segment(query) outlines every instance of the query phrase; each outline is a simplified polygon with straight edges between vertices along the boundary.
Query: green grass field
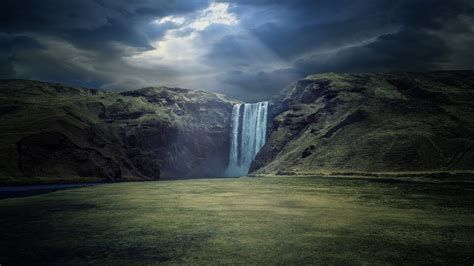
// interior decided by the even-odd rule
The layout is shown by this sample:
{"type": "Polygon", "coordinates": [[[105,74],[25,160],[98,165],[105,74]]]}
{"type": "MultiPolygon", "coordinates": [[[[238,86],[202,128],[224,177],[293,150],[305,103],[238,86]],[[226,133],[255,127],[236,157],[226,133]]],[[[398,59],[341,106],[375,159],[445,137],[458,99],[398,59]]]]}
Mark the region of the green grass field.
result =
{"type": "Polygon", "coordinates": [[[33,263],[60,264],[153,264],[158,263],[181,264],[459,264],[473,265],[474,258],[474,184],[425,180],[412,181],[369,178],[316,177],[264,177],[260,178],[214,179],[106,184],[22,198],[0,199],[0,265],[33,263]]]}

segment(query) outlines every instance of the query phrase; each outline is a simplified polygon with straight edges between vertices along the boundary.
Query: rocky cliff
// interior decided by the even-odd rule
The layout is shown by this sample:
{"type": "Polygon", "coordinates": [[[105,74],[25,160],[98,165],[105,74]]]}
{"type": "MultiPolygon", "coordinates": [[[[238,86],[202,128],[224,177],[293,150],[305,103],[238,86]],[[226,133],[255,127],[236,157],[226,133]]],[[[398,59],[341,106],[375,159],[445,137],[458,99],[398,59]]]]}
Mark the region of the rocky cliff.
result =
{"type": "MultiPolygon", "coordinates": [[[[222,176],[228,163],[231,107],[238,102],[219,94],[175,88],[155,87],[119,93],[114,93],[35,81],[17,80],[2,80],[0,84],[0,184],[118,180],[139,180],[169,178],[222,176]]],[[[270,101],[266,143],[251,165],[251,172],[258,174],[292,174],[450,171],[474,171],[474,71],[455,71],[451,72],[369,74],[325,74],[311,75],[289,86],[270,101]]]]}
{"type": "Polygon", "coordinates": [[[0,183],[6,184],[15,183],[65,182],[80,181],[155,179],[162,177],[197,177],[221,174],[227,163],[228,149],[229,121],[233,104],[238,102],[222,95],[176,88],[147,88],[118,94],[36,81],[14,80],[2,80],[0,86],[0,183]]]}
{"type": "Polygon", "coordinates": [[[380,172],[474,170],[474,71],[459,71],[454,72],[371,74],[325,74],[311,75],[291,85],[279,95],[272,99],[270,106],[271,114],[267,142],[252,165],[251,171],[258,174],[271,173],[380,172]]]}

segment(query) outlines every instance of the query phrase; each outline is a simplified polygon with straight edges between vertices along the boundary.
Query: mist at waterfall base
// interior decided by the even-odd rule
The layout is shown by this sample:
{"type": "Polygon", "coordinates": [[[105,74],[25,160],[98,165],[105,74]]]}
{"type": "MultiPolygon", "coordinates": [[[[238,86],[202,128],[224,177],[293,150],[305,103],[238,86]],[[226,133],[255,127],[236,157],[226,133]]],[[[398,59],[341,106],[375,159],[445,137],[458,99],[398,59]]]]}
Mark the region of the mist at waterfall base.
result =
{"type": "Polygon", "coordinates": [[[229,162],[226,171],[226,176],[232,177],[247,175],[252,162],[259,151],[265,143],[266,139],[266,135],[268,102],[267,101],[249,104],[234,104],[231,119],[231,126],[229,162]]]}

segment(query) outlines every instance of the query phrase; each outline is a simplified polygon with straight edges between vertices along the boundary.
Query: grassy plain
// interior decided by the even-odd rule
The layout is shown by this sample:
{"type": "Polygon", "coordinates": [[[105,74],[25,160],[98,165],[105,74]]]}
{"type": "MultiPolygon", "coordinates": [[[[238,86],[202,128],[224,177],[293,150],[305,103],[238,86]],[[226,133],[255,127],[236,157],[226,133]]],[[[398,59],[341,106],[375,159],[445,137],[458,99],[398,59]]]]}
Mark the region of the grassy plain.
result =
{"type": "Polygon", "coordinates": [[[0,199],[0,264],[5,265],[32,263],[41,264],[212,264],[470,264],[474,263],[474,183],[427,179],[406,179],[342,177],[270,177],[117,183],[87,187],[22,198],[0,199]]]}

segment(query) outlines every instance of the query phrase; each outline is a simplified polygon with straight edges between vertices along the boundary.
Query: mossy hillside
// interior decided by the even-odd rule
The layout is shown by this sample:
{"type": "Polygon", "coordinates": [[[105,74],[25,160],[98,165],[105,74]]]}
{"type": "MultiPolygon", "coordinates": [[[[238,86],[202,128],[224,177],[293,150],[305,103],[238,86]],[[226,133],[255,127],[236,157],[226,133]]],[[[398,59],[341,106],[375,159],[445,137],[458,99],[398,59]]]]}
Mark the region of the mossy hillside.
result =
{"type": "Polygon", "coordinates": [[[271,106],[276,110],[274,121],[270,126],[269,138],[252,167],[258,173],[293,172],[299,173],[342,171],[368,172],[468,170],[474,169],[473,160],[474,105],[473,72],[406,73],[384,74],[328,74],[312,75],[294,84],[271,102],[271,106]]]}
{"type": "Polygon", "coordinates": [[[201,122],[203,127],[222,126],[215,121],[227,119],[227,112],[222,113],[222,102],[232,105],[241,102],[229,98],[221,94],[178,88],[156,87],[151,87],[138,90],[121,93],[124,96],[131,96],[146,101],[152,105],[160,115],[169,120],[183,126],[191,122],[201,122]]]}
{"type": "MultiPolygon", "coordinates": [[[[17,80],[5,80],[0,83],[0,125],[2,137],[0,141],[0,175],[5,181],[18,179],[18,183],[28,183],[28,180],[50,180],[55,175],[72,177],[79,175],[83,177],[74,179],[83,180],[84,174],[89,174],[92,181],[98,177],[106,180],[117,179],[158,178],[161,169],[170,172],[175,168],[189,169],[200,162],[190,159],[188,168],[166,161],[173,156],[179,164],[179,155],[174,155],[187,143],[178,143],[174,146],[165,145],[175,140],[177,133],[186,135],[184,127],[196,128],[199,124],[206,129],[201,135],[205,137],[217,130],[226,131],[232,105],[235,101],[216,94],[169,88],[146,89],[128,93],[113,93],[35,81],[17,80]],[[47,149],[55,150],[56,157],[62,157],[53,146],[63,145],[75,150],[74,156],[84,161],[68,167],[66,163],[60,167],[51,162],[42,163],[41,156],[47,161],[52,159],[47,149]],[[25,148],[32,150],[41,146],[37,157],[31,153],[26,156],[18,154],[20,142],[29,139],[25,148]],[[98,163],[87,161],[83,156],[95,156],[98,163]],[[115,169],[113,173],[96,173],[105,168],[115,169]],[[59,143],[44,143],[56,138],[65,138],[59,143]],[[89,168],[88,164],[96,165],[89,171],[77,171],[83,168],[89,168]],[[48,167],[56,170],[47,172],[40,169],[48,167]],[[21,163],[25,158],[30,161],[29,166],[21,163]],[[221,108],[208,107],[212,104],[221,108]],[[57,134],[52,137],[51,132],[57,134]],[[39,168],[32,171],[32,167],[39,168]],[[153,101],[151,96],[158,100],[153,101]]],[[[214,150],[201,153],[201,159],[205,161],[214,150]]],[[[199,147],[192,147],[183,153],[189,153],[199,147]]],[[[196,172],[188,171],[189,175],[200,174],[198,169],[196,172]]]]}
{"type": "MultiPolygon", "coordinates": [[[[129,92],[113,93],[35,81],[9,80],[2,81],[0,94],[1,130],[0,174],[6,181],[22,177],[21,183],[37,178],[50,179],[55,176],[88,176],[110,180],[155,178],[159,176],[174,177],[221,175],[228,157],[230,116],[232,105],[239,102],[218,94],[176,88],[152,87],[129,92]],[[55,166],[54,161],[73,161],[73,165],[55,166]],[[67,147],[63,153],[57,151],[60,146],[67,147]]],[[[372,74],[341,74],[331,73],[312,75],[291,85],[270,101],[268,140],[251,168],[258,173],[295,172],[299,173],[346,172],[472,171],[473,115],[473,84],[472,71],[372,74]]]]}
{"type": "Polygon", "coordinates": [[[162,155],[163,175],[167,177],[177,177],[198,176],[202,177],[217,176],[222,176],[226,166],[228,153],[230,128],[230,116],[233,105],[240,102],[220,94],[177,88],[152,87],[124,93],[121,95],[144,98],[158,108],[168,117],[169,127],[174,130],[168,139],[140,146],[139,148],[153,152],[160,151],[162,155]]]}

